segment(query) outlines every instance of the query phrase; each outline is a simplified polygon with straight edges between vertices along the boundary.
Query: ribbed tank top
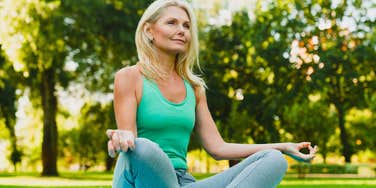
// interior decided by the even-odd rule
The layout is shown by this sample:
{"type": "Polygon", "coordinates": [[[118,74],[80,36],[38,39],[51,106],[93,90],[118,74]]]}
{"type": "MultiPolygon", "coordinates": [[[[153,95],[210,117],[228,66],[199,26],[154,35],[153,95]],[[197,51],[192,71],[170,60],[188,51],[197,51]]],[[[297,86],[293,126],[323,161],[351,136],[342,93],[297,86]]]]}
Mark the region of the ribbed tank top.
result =
{"type": "Polygon", "coordinates": [[[142,97],[137,110],[137,116],[136,120],[138,137],[146,138],[158,144],[163,151],[167,154],[175,169],[181,168],[182,169],[187,169],[186,158],[190,135],[194,126],[195,120],[195,109],[196,101],[194,91],[190,84],[184,80],[184,82],[186,93],[185,99],[179,103],[172,102],[165,98],[159,89],[155,81],[142,77],[143,83],[142,97]]]}

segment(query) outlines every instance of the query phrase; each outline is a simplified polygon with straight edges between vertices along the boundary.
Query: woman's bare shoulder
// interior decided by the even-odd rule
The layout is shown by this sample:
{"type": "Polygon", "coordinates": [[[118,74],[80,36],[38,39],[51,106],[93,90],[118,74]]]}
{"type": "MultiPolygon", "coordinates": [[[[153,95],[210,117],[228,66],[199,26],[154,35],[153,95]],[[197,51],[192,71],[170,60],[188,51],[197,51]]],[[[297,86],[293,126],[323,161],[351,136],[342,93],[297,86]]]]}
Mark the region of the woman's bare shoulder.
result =
{"type": "Polygon", "coordinates": [[[133,65],[131,66],[123,67],[115,73],[115,86],[117,82],[118,83],[121,85],[135,86],[141,79],[141,73],[137,65],[133,65]]]}
{"type": "Polygon", "coordinates": [[[128,78],[128,79],[132,79],[134,77],[141,76],[141,74],[137,65],[133,65],[131,66],[127,66],[120,69],[115,73],[115,77],[124,77],[124,76],[128,78]]]}

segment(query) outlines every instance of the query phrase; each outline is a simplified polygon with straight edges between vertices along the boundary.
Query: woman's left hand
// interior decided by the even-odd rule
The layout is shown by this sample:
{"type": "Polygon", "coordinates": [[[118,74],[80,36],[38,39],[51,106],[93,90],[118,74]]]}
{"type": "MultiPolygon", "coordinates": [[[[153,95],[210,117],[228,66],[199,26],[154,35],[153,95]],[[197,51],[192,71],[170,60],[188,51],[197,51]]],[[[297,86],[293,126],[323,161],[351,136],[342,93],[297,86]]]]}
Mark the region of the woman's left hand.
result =
{"type": "Polygon", "coordinates": [[[312,147],[310,142],[301,142],[299,143],[285,143],[285,146],[283,150],[281,151],[285,154],[288,155],[298,161],[303,162],[309,162],[314,158],[318,148],[317,146],[312,147]],[[299,151],[304,148],[306,148],[310,151],[309,152],[308,154],[305,154],[299,151]]]}

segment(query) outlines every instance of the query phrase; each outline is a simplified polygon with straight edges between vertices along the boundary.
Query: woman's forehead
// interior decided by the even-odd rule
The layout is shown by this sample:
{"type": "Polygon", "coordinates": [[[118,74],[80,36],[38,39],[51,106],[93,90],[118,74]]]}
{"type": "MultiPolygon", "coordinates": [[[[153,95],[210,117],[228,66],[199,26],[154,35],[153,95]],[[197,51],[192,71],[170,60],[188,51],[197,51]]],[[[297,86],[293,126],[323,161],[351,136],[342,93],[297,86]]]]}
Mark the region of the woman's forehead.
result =
{"type": "Polygon", "coordinates": [[[160,19],[167,19],[172,18],[180,20],[183,20],[185,22],[190,22],[189,16],[188,15],[185,9],[182,8],[177,6],[168,6],[170,7],[166,7],[161,13],[161,15],[160,19]]]}

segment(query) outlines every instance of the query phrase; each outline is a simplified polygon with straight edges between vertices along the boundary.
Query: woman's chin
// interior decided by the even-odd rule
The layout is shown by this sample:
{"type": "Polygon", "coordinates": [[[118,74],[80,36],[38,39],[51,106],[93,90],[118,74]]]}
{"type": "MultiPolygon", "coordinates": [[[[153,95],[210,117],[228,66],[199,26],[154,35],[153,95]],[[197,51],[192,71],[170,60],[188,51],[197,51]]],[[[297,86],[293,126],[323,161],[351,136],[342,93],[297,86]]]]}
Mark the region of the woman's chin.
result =
{"type": "Polygon", "coordinates": [[[182,54],[180,53],[184,53],[188,50],[184,47],[179,47],[171,48],[172,47],[165,49],[161,49],[161,51],[165,51],[163,52],[173,55],[182,54]]]}
{"type": "Polygon", "coordinates": [[[179,54],[187,52],[186,51],[186,49],[174,49],[170,51],[173,52],[171,53],[176,55],[179,54]]]}

